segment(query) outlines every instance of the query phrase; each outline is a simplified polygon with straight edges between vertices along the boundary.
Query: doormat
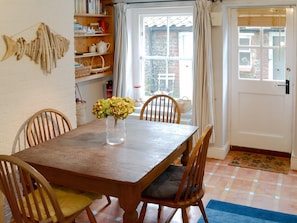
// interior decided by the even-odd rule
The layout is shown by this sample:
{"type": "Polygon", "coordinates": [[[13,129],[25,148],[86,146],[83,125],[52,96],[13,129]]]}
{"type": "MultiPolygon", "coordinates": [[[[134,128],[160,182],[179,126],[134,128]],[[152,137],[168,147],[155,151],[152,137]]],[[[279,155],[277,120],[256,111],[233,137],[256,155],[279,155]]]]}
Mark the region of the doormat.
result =
{"type": "Polygon", "coordinates": [[[232,156],[231,162],[229,162],[229,165],[242,167],[245,168],[249,168],[261,170],[274,172],[288,174],[288,173],[290,169],[290,158],[288,157],[282,157],[264,154],[240,151],[230,151],[230,155],[232,156]]]}

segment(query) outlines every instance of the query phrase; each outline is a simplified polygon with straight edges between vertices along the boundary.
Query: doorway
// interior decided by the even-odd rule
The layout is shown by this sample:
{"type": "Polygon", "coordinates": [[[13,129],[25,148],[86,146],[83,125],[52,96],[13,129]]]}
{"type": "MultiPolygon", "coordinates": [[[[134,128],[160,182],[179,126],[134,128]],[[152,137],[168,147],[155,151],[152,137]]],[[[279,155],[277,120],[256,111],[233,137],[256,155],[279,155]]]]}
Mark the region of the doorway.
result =
{"type": "Polygon", "coordinates": [[[230,54],[231,68],[230,77],[230,145],[235,146],[289,153],[292,151],[293,122],[295,90],[295,45],[294,41],[295,31],[293,24],[295,11],[295,7],[259,7],[255,8],[241,8],[231,9],[230,14],[231,27],[229,37],[231,43],[230,54]]]}

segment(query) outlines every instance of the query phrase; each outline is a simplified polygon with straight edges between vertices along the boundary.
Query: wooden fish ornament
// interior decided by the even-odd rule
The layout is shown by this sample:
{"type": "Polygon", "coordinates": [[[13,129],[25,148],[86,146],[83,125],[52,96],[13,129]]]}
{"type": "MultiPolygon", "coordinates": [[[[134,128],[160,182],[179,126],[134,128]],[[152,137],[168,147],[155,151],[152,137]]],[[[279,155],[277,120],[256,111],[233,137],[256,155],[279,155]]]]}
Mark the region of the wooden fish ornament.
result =
{"type": "Polygon", "coordinates": [[[27,56],[36,63],[41,65],[41,69],[47,73],[51,73],[52,68],[57,66],[57,60],[65,55],[69,48],[70,41],[59,34],[55,34],[51,32],[49,27],[43,23],[41,23],[38,28],[37,33],[37,37],[33,40],[31,42],[27,42],[23,37],[18,38],[16,41],[7,35],[3,35],[4,40],[6,44],[7,50],[5,54],[2,59],[2,62],[14,54],[19,61],[25,55],[27,56]]]}

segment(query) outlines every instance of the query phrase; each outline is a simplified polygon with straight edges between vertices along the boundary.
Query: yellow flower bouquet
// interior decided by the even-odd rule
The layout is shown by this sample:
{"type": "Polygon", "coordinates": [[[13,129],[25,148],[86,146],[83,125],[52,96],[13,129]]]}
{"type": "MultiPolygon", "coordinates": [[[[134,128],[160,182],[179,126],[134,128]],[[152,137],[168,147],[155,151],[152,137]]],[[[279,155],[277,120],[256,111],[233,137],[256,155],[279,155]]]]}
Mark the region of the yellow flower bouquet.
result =
{"type": "Polygon", "coordinates": [[[93,104],[93,108],[92,112],[98,119],[105,118],[108,116],[114,116],[114,120],[122,119],[122,120],[127,118],[129,114],[133,113],[135,109],[134,106],[134,100],[128,97],[123,97],[125,98],[113,96],[111,98],[105,99],[98,99],[94,105],[93,104]]]}

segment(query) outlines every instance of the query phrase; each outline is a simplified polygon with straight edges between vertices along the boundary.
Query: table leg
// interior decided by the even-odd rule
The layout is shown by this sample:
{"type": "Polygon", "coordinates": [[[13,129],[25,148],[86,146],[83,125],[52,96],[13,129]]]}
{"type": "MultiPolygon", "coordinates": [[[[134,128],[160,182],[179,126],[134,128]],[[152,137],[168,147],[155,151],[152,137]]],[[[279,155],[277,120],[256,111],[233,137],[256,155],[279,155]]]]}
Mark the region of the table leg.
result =
{"type": "Polygon", "coordinates": [[[193,145],[192,146],[193,142],[193,137],[190,137],[186,143],[186,148],[182,155],[181,159],[181,163],[185,166],[186,166],[189,158],[189,155],[192,149],[193,145]]]}
{"type": "Polygon", "coordinates": [[[137,193],[134,188],[134,192],[133,189],[123,189],[123,190],[120,197],[119,198],[119,203],[120,207],[124,210],[123,219],[122,223],[137,223],[138,217],[137,207],[140,202],[140,193],[141,192],[137,193]]]}

